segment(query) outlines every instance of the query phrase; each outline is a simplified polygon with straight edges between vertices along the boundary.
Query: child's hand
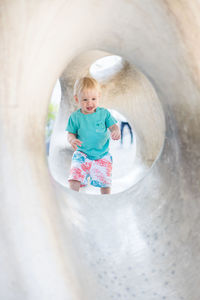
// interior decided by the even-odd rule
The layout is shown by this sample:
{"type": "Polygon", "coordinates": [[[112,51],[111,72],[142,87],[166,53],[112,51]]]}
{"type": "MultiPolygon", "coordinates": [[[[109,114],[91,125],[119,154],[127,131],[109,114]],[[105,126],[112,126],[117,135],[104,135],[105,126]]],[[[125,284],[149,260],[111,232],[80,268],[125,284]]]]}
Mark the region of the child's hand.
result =
{"type": "Polygon", "coordinates": [[[114,140],[118,140],[122,137],[121,136],[120,130],[117,124],[115,124],[111,126],[110,125],[109,129],[111,133],[111,138],[114,140]]]}
{"type": "Polygon", "coordinates": [[[119,130],[115,130],[111,132],[111,138],[114,140],[119,140],[121,136],[120,131],[119,130]]]}
{"type": "Polygon", "coordinates": [[[68,141],[76,152],[77,148],[77,146],[80,146],[81,148],[82,141],[80,141],[80,140],[76,138],[76,134],[69,132],[68,133],[68,141]]]}
{"type": "Polygon", "coordinates": [[[76,151],[79,145],[81,148],[82,141],[81,141],[78,139],[73,139],[73,141],[72,139],[70,143],[74,150],[76,151]]]}

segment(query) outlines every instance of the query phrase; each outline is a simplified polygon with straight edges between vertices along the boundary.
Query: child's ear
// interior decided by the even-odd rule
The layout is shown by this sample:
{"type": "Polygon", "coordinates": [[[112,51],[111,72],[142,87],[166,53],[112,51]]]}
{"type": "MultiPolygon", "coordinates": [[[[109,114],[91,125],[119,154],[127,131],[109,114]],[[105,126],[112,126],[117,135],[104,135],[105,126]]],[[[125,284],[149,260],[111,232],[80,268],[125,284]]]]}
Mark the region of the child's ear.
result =
{"type": "Polygon", "coordinates": [[[74,95],[74,100],[75,98],[76,103],[80,103],[79,102],[77,95],[74,95]]]}

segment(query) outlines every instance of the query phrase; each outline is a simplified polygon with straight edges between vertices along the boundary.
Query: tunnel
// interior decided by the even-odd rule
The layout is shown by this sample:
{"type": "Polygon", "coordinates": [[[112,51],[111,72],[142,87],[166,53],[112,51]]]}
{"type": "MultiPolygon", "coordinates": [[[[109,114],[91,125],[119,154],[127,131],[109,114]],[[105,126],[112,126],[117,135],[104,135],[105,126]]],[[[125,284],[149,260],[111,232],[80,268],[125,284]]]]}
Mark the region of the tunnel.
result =
{"type": "Polygon", "coordinates": [[[76,1],[62,0],[2,0],[0,4],[0,67],[0,99],[1,103],[0,122],[1,158],[0,162],[1,182],[0,186],[1,204],[1,253],[0,298],[6,300],[49,300],[53,299],[66,300],[199,300],[200,239],[199,235],[200,221],[199,205],[200,193],[200,140],[199,136],[200,114],[200,71],[198,46],[200,34],[199,25],[199,4],[197,0],[190,1],[114,0],[101,1],[95,0],[76,1]],[[76,76],[87,74],[90,64],[107,55],[117,55],[124,59],[123,72],[104,86],[103,106],[117,109],[127,117],[133,125],[137,134],[138,159],[148,164],[148,170],[143,173],[139,180],[124,190],[110,195],[98,195],[73,192],[62,183],[71,153],[64,143],[58,145],[57,136],[64,133],[67,118],[74,108],[71,98],[72,86],[76,76]],[[59,79],[61,84],[62,97],[50,147],[50,157],[48,162],[45,149],[45,127],[49,102],[55,83],[59,79]],[[125,95],[123,103],[119,96],[121,92],[125,95]]]}

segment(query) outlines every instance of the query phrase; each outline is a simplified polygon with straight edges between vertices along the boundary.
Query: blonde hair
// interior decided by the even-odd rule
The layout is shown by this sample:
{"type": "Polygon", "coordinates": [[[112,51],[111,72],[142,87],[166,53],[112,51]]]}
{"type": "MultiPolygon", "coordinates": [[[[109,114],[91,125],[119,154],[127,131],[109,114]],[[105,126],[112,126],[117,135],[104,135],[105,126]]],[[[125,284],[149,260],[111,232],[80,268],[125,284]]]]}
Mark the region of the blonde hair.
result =
{"type": "Polygon", "coordinates": [[[75,84],[74,85],[74,96],[77,95],[81,94],[79,93],[81,92],[85,89],[96,89],[100,90],[100,86],[99,84],[94,78],[90,77],[83,77],[81,78],[76,80],[75,84]]]}

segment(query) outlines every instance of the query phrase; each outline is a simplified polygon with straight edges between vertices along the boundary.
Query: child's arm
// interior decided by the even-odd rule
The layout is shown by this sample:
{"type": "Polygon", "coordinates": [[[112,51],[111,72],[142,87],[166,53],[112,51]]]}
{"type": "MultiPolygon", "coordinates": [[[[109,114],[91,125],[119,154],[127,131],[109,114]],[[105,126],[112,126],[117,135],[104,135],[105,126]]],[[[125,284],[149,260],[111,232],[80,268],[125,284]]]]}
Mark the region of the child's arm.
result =
{"type": "Polygon", "coordinates": [[[120,130],[117,124],[115,124],[111,126],[110,125],[109,129],[111,133],[111,138],[114,140],[118,140],[122,137],[121,136],[120,130]]]}
{"type": "Polygon", "coordinates": [[[77,145],[81,147],[82,141],[80,141],[80,140],[76,138],[76,134],[75,134],[68,132],[68,141],[76,152],[77,148],[77,145]]]}

